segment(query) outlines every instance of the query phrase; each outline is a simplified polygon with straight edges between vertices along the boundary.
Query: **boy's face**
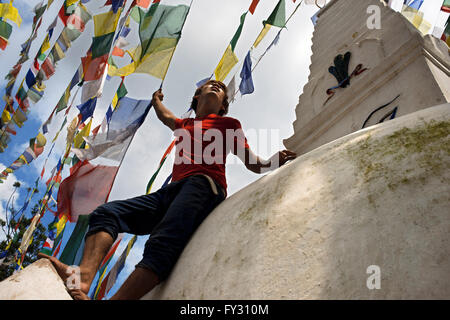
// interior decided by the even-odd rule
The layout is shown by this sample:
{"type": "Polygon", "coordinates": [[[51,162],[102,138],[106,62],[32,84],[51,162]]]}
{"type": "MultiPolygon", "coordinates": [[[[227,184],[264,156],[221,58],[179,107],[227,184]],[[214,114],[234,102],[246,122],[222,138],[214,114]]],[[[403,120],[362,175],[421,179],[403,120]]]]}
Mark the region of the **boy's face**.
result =
{"type": "MultiPolygon", "coordinates": [[[[214,113],[219,114],[220,111],[225,109],[223,102],[226,96],[226,87],[222,83],[212,80],[211,80],[199,88],[195,96],[200,103],[201,99],[215,100],[217,103],[211,105],[215,108],[214,113]]],[[[197,108],[197,112],[199,111],[197,108]]]]}

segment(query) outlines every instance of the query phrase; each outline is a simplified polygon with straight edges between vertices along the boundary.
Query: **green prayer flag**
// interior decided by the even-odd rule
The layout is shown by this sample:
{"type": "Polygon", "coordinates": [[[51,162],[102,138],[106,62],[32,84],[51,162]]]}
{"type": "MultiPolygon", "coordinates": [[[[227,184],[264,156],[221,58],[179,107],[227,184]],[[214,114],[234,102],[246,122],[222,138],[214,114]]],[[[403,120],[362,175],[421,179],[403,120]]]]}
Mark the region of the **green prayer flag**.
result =
{"type": "Polygon", "coordinates": [[[89,215],[80,215],[73,231],[59,259],[62,262],[68,265],[73,265],[79,248],[83,240],[88,228],[89,219],[89,215]]]}
{"type": "Polygon", "coordinates": [[[93,38],[92,49],[92,59],[103,56],[104,55],[109,53],[114,37],[114,32],[107,34],[93,38]]]}
{"type": "Polygon", "coordinates": [[[171,6],[163,5],[159,5],[159,3],[153,3],[148,12],[144,15],[142,9],[140,12],[140,20],[139,33],[141,44],[141,50],[140,61],[147,54],[153,39],[158,39],[162,38],[167,39],[179,39],[185,19],[189,10],[189,7],[185,5],[171,6]]]}
{"type": "Polygon", "coordinates": [[[117,98],[120,99],[124,97],[128,92],[123,82],[122,83],[118,89],[117,92],[117,98]]]}
{"type": "Polygon", "coordinates": [[[10,39],[9,38],[12,32],[12,26],[8,23],[2,20],[0,22],[0,36],[6,39],[10,39]]]}
{"type": "Polygon", "coordinates": [[[275,8],[267,20],[263,21],[264,25],[268,24],[274,26],[280,27],[284,27],[286,23],[285,18],[285,0],[280,0],[275,8]]]}
{"type": "Polygon", "coordinates": [[[141,58],[144,56],[150,44],[155,32],[155,28],[150,28],[154,16],[159,6],[159,2],[152,4],[149,10],[145,13],[143,10],[139,9],[139,35],[142,47],[141,58]]]}
{"type": "Polygon", "coordinates": [[[232,39],[230,43],[231,45],[232,51],[234,52],[235,47],[238,40],[241,34],[243,27],[245,19],[247,12],[246,12],[241,16],[240,20],[240,24],[232,39]]]}
{"type": "Polygon", "coordinates": [[[140,22],[140,16],[141,12],[140,14],[141,9],[137,6],[134,6],[130,13],[130,16],[135,22],[139,24],[140,22]]]}

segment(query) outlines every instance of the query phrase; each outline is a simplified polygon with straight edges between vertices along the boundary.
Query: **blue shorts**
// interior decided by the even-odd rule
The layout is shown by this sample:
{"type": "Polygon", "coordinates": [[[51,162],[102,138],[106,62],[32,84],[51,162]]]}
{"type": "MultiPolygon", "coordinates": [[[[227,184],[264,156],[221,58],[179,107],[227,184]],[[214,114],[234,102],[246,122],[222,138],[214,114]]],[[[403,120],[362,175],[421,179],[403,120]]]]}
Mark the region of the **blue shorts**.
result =
{"type": "Polygon", "coordinates": [[[143,259],[135,266],[151,269],[158,277],[160,282],[167,278],[191,236],[200,224],[217,205],[224,200],[226,196],[224,190],[216,183],[202,175],[193,175],[171,183],[155,192],[126,200],[114,201],[101,205],[90,214],[89,227],[86,237],[100,231],[104,231],[110,234],[115,241],[119,233],[128,233],[140,235],[150,234],[143,253],[143,259]],[[215,183],[216,188],[211,184],[215,183]]]}

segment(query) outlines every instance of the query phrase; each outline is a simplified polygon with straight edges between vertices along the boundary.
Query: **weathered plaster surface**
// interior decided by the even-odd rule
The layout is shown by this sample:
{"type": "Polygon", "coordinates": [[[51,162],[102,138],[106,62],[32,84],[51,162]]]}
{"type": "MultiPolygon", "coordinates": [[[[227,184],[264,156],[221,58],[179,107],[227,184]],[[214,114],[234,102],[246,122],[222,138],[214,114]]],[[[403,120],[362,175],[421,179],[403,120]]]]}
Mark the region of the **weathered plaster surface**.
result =
{"type": "Polygon", "coordinates": [[[47,259],[40,259],[21,271],[0,282],[0,300],[72,300],[65,287],[64,283],[58,275],[55,269],[47,259]]]}
{"type": "Polygon", "coordinates": [[[217,207],[203,223],[188,244],[169,279],[154,291],[147,295],[146,299],[430,299],[450,299],[450,157],[450,103],[420,111],[354,133],[320,147],[267,175],[233,195],[217,207]],[[365,284],[369,275],[365,272],[371,264],[381,268],[381,289],[369,290],[365,284]]]}

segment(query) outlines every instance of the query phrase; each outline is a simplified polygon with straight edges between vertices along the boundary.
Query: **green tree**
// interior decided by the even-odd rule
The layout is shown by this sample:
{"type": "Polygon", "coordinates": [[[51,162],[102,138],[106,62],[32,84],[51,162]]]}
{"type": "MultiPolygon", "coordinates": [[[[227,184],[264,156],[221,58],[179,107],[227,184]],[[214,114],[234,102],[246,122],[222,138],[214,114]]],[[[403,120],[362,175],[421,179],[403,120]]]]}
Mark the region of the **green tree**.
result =
{"type": "MultiPolygon", "coordinates": [[[[0,281],[1,281],[13,274],[16,265],[14,258],[18,248],[20,247],[21,241],[24,233],[27,229],[31,222],[32,218],[27,218],[24,213],[21,219],[18,216],[17,211],[12,207],[9,221],[5,221],[0,218],[0,223],[3,228],[7,226],[9,231],[6,240],[0,242],[0,252],[4,251],[11,239],[13,239],[12,243],[3,262],[0,266],[0,281]],[[14,228],[18,224],[17,230],[14,228]]],[[[28,248],[22,265],[25,267],[37,260],[37,255],[46,239],[46,228],[39,222],[33,234],[33,240],[28,248]]],[[[42,201],[37,202],[31,210],[31,217],[38,213],[42,201]]]]}

